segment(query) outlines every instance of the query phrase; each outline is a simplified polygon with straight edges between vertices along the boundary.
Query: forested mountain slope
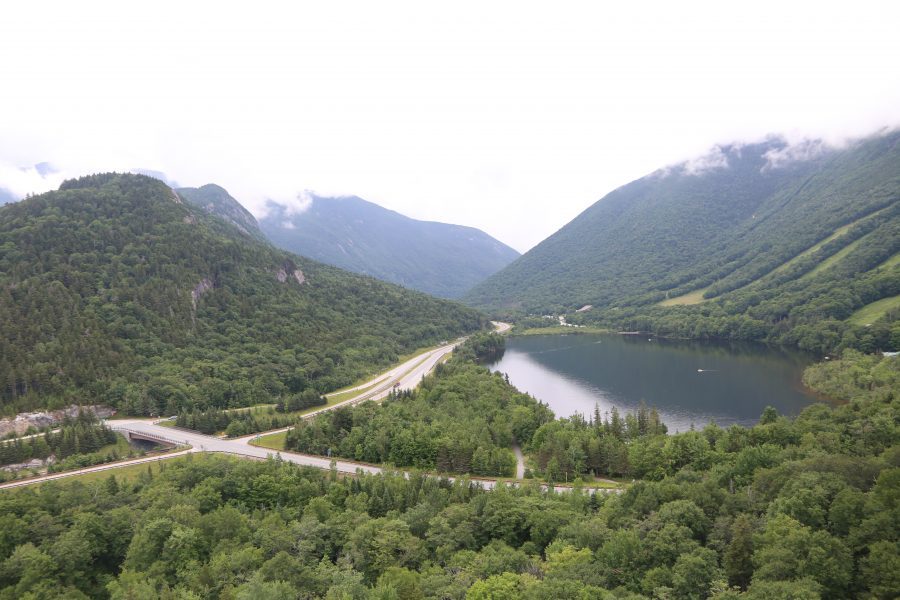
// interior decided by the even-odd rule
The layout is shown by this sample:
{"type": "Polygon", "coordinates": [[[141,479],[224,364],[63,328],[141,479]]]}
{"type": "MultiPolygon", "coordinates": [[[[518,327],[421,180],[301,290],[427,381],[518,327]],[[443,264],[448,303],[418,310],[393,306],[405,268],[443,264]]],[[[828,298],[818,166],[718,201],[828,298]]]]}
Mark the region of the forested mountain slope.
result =
{"type": "Polygon", "coordinates": [[[246,235],[261,240],[265,239],[254,216],[236,200],[223,188],[214,184],[208,184],[198,188],[176,188],[177,194],[185,201],[225,220],[233,225],[246,235]]]}
{"type": "Polygon", "coordinates": [[[798,149],[776,138],[756,145],[723,147],[704,158],[659,171],[614,191],[514,263],[475,288],[465,297],[472,305],[529,312],[569,311],[591,303],[595,308],[578,319],[630,327],[661,327],[667,332],[693,336],[760,337],[778,335],[801,324],[843,320],[865,305],[900,293],[900,275],[895,258],[900,250],[900,131],[856,142],[843,149],[831,149],[812,143],[798,149]],[[704,321],[698,317],[717,317],[719,322],[704,321]]]}
{"type": "Polygon", "coordinates": [[[313,196],[311,206],[302,212],[291,212],[283,206],[272,204],[269,214],[260,221],[260,226],[268,238],[278,247],[343,268],[446,298],[458,298],[477,283],[506,266],[519,256],[518,252],[479,230],[471,227],[415,220],[357,197],[326,198],[313,196]]]}
{"type": "Polygon", "coordinates": [[[295,256],[237,233],[233,226],[184,204],[167,185],[145,176],[108,174],[67,181],[57,190],[0,208],[0,401],[4,412],[80,401],[105,402],[137,414],[174,413],[190,407],[246,405],[300,393],[309,388],[321,392],[345,385],[415,348],[480,328],[483,318],[473,310],[295,256]]]}

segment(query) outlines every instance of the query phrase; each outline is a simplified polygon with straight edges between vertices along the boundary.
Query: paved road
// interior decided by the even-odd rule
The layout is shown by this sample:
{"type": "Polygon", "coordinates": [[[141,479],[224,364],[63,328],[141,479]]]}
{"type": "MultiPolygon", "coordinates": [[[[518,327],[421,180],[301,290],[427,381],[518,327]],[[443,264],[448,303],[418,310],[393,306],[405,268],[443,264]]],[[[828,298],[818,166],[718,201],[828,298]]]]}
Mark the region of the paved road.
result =
{"type": "Polygon", "coordinates": [[[181,456],[194,451],[193,449],[186,449],[180,451],[112,463],[98,465],[81,469],[46,475],[39,477],[32,478],[0,484],[0,490],[25,486],[94,472],[111,470],[133,465],[159,461],[181,456]]]}
{"type": "MultiPolygon", "coordinates": [[[[400,365],[353,389],[371,389],[341,402],[306,413],[302,418],[310,419],[319,414],[344,406],[353,405],[370,400],[380,400],[385,398],[395,389],[405,390],[414,389],[426,374],[430,372],[438,362],[445,359],[465,338],[456,341],[416,356],[406,361],[400,365]],[[378,384],[373,387],[374,382],[378,384]]],[[[290,430],[292,426],[245,436],[232,440],[246,445],[259,436],[272,434],[290,430]]]]}
{"type": "MultiPolygon", "coordinates": [[[[384,470],[376,465],[284,451],[280,452],[250,445],[242,439],[221,439],[186,430],[162,427],[149,420],[110,420],[109,425],[115,430],[125,433],[177,442],[181,444],[192,446],[191,451],[198,452],[218,452],[251,458],[262,459],[279,456],[282,460],[300,465],[326,469],[335,468],[339,473],[352,474],[359,472],[375,474],[380,473],[384,470]]],[[[485,489],[492,489],[498,484],[497,480],[485,478],[470,478],[471,481],[480,483],[485,489]]],[[[619,493],[618,489],[594,489],[586,488],[588,492],[598,491],[606,493],[619,493]]],[[[556,491],[567,491],[572,488],[566,486],[556,486],[556,491]]],[[[408,472],[400,471],[407,477],[408,472]]],[[[453,481],[457,478],[449,477],[453,481]]]]}
{"type": "MultiPolygon", "coordinates": [[[[291,452],[278,452],[248,444],[258,435],[266,435],[287,429],[276,430],[234,439],[222,439],[183,429],[159,426],[154,420],[143,419],[107,420],[107,425],[114,430],[125,434],[182,446],[191,446],[187,450],[162,456],[150,457],[89,468],[0,485],[0,489],[37,483],[53,479],[169,458],[191,452],[217,452],[258,459],[264,459],[277,455],[287,462],[324,469],[335,468],[339,473],[354,474],[359,471],[374,474],[383,472],[379,466],[291,452]]],[[[373,382],[379,384],[371,390],[337,404],[308,413],[304,418],[310,418],[316,414],[342,406],[369,400],[378,400],[388,396],[398,382],[400,389],[411,389],[458,345],[465,339],[461,339],[411,359],[355,389],[366,389],[373,382]]],[[[517,477],[521,479],[524,475],[524,459],[517,445],[514,449],[517,456],[517,477]]],[[[487,489],[492,489],[498,482],[490,479],[473,479],[479,482],[487,489]]],[[[504,323],[494,323],[498,332],[507,331],[510,327],[504,323]]],[[[568,488],[558,487],[562,491],[568,488]]]]}

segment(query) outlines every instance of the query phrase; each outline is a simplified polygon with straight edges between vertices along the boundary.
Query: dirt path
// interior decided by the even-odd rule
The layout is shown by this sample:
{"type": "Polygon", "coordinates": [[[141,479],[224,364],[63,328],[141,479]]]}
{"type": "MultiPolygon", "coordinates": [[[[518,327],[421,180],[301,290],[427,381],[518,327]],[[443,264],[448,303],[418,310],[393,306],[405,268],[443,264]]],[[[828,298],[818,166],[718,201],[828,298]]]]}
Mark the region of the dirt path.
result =
{"type": "Polygon", "coordinates": [[[524,456],[520,447],[517,442],[512,444],[512,449],[516,457],[517,462],[516,471],[516,478],[520,480],[524,479],[525,473],[525,467],[524,456]]]}

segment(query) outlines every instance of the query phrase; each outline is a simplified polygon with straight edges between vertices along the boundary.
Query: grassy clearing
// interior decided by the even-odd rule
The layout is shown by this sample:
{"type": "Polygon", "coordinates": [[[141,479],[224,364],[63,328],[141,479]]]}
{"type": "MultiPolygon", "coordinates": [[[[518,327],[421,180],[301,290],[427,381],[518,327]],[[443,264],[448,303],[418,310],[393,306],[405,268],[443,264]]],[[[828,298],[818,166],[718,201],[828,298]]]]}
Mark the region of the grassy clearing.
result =
{"type": "Polygon", "coordinates": [[[882,263],[875,268],[877,269],[891,269],[900,264],[900,253],[893,256],[882,263]]]}
{"type": "Polygon", "coordinates": [[[707,300],[703,295],[709,288],[704,288],[683,295],[661,301],[658,305],[663,306],[671,306],[692,305],[701,303],[707,300]]]}
{"type": "Polygon", "coordinates": [[[124,436],[117,433],[116,436],[116,442],[102,447],[96,452],[104,454],[108,456],[116,452],[120,456],[127,456],[129,452],[134,450],[124,436]]]}
{"type": "Polygon", "coordinates": [[[327,395],[328,402],[327,407],[335,403],[350,399],[366,393],[370,391],[380,384],[384,382],[384,378],[367,387],[362,389],[350,390],[342,392],[337,392],[327,395]]]}
{"type": "MultiPolygon", "coordinates": [[[[76,481],[83,483],[88,483],[100,480],[106,480],[109,476],[114,474],[119,482],[136,480],[143,473],[151,472],[155,475],[159,473],[162,461],[152,461],[145,463],[138,464],[107,470],[97,471],[80,475],[75,475],[55,480],[55,483],[68,483],[76,481]]],[[[179,456],[164,461],[173,464],[176,462],[185,460],[188,456],[179,456]]]]}
{"type": "Polygon", "coordinates": [[[804,275],[801,279],[812,277],[830,268],[842,260],[860,245],[859,244],[869,235],[866,235],[854,241],[819,264],[813,269],[804,275]]]}
{"type": "Polygon", "coordinates": [[[770,274],[778,274],[785,271],[797,262],[822,248],[826,244],[846,234],[850,228],[860,221],[855,221],[839,228],[830,236],[819,242],[773,270],[770,274]]]}
{"type": "Polygon", "coordinates": [[[885,298],[869,304],[857,310],[848,318],[848,322],[854,325],[863,326],[873,323],[889,311],[893,309],[900,309],[900,295],[891,297],[885,298]]]}
{"type": "Polygon", "coordinates": [[[286,440],[287,432],[281,432],[262,436],[258,439],[255,439],[250,442],[251,445],[280,451],[286,450],[285,446],[286,440]]]}

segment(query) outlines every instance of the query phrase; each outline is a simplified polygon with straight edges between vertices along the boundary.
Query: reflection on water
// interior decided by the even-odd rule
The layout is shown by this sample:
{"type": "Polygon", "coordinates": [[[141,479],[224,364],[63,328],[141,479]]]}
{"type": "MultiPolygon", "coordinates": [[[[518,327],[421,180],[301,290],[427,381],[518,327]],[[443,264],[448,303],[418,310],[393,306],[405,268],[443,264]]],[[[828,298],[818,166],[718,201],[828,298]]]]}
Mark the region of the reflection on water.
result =
{"type": "Polygon", "coordinates": [[[507,350],[500,359],[488,365],[493,370],[506,373],[514,385],[548,404],[559,417],[579,413],[591,416],[597,404],[603,413],[615,406],[621,412],[634,411],[642,400],[656,408],[671,431],[688,429],[692,424],[701,427],[712,420],[723,426],[735,423],[749,425],[756,423],[764,408],[771,404],[782,414],[793,415],[817,399],[799,382],[803,367],[810,363],[809,357],[795,352],[758,345],[675,341],[639,336],[596,335],[585,334],[514,337],[507,339],[507,350]]]}

